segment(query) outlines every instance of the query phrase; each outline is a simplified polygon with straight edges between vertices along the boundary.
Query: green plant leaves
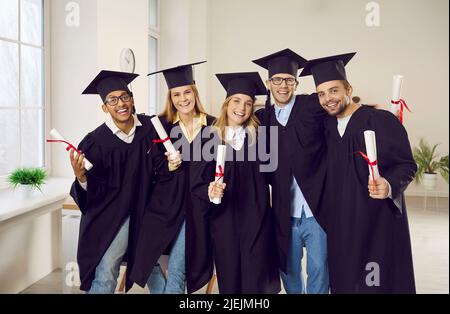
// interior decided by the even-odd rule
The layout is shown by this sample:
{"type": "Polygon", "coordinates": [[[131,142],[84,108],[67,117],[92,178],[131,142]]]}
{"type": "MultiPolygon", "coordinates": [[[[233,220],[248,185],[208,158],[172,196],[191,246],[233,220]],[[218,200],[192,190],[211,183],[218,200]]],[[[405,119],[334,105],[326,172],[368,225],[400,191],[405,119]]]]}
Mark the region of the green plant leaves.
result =
{"type": "Polygon", "coordinates": [[[23,169],[18,169],[11,173],[9,177],[8,176],[8,181],[14,188],[21,184],[22,185],[29,185],[40,190],[40,188],[45,181],[47,174],[45,170],[38,168],[21,168],[23,169]]]}
{"type": "Polygon", "coordinates": [[[422,181],[423,175],[425,173],[435,173],[439,172],[448,184],[448,155],[441,157],[438,161],[438,156],[436,150],[439,144],[435,144],[432,148],[422,137],[419,142],[419,146],[414,148],[413,149],[413,156],[418,167],[416,174],[416,182],[419,183],[422,181]]]}

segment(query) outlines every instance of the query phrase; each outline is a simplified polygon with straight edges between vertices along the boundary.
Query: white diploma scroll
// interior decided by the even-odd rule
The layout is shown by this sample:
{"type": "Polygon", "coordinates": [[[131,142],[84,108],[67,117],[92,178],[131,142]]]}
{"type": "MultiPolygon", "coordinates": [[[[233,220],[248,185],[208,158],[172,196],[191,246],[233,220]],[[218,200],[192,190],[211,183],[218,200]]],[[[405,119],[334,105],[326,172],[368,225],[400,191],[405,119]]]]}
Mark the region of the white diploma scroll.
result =
{"type": "MultiPolygon", "coordinates": [[[[377,161],[376,139],[376,136],[374,131],[369,130],[364,132],[364,136],[366,148],[366,154],[369,159],[371,163],[377,161]]],[[[377,165],[373,165],[372,168],[369,164],[369,168],[370,178],[373,178],[378,179],[380,176],[377,165]],[[373,168],[373,172],[372,174],[372,170],[373,168]]]]}
{"type": "Polygon", "coordinates": [[[176,153],[176,150],[169,138],[166,131],[162,125],[158,117],[156,116],[151,119],[151,121],[159,137],[163,142],[164,148],[165,146],[166,151],[172,154],[176,153]]]}
{"type": "MultiPolygon", "coordinates": [[[[62,136],[56,129],[52,129],[50,132],[50,135],[53,140],[60,141],[65,144],[73,147],[75,157],[78,153],[75,147],[62,136]]],[[[84,166],[87,171],[91,170],[93,166],[91,162],[86,158],[84,158],[84,166]]]]}
{"type": "Polygon", "coordinates": [[[402,85],[404,76],[400,75],[395,75],[393,78],[392,92],[391,109],[390,111],[395,115],[397,115],[399,110],[400,110],[400,104],[396,104],[392,102],[397,102],[400,100],[402,85]]]}
{"type": "MultiPolygon", "coordinates": [[[[219,145],[218,148],[216,164],[216,182],[222,184],[223,182],[223,175],[225,171],[226,150],[226,145],[219,145]]],[[[219,205],[217,204],[221,204],[221,198],[217,197],[213,199],[213,203],[219,205]]]]}

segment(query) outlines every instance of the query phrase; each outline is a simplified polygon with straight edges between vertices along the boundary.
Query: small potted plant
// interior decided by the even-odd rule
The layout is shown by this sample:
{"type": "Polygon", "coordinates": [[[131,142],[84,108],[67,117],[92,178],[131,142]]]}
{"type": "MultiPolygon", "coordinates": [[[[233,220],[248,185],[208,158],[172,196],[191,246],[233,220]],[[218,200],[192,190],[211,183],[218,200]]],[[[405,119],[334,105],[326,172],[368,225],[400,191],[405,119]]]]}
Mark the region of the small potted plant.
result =
{"type": "Polygon", "coordinates": [[[41,188],[45,181],[47,174],[44,169],[36,168],[21,168],[17,169],[9,175],[8,180],[9,184],[15,189],[19,188],[23,190],[24,196],[31,196],[36,189],[42,192],[41,188]]]}
{"type": "Polygon", "coordinates": [[[437,173],[439,172],[443,178],[448,184],[449,180],[449,156],[447,155],[439,158],[439,157],[436,153],[436,149],[439,144],[435,144],[432,148],[424,139],[420,139],[419,146],[413,149],[413,156],[418,167],[416,175],[416,182],[418,183],[422,182],[425,189],[432,190],[435,188],[437,179],[437,173]]]}

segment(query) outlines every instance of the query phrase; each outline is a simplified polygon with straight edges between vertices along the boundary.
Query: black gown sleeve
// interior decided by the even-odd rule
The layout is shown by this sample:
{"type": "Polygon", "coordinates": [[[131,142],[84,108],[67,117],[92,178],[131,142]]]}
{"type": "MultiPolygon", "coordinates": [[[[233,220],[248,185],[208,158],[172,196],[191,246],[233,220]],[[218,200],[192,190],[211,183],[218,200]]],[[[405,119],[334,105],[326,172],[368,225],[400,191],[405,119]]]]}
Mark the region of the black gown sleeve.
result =
{"type": "Polygon", "coordinates": [[[384,110],[377,110],[373,116],[371,124],[375,129],[377,145],[377,156],[380,175],[388,181],[391,187],[392,199],[395,205],[402,214],[403,211],[403,194],[409,184],[413,180],[417,170],[417,166],[413,158],[410,144],[406,130],[396,117],[389,112],[384,110]]]}

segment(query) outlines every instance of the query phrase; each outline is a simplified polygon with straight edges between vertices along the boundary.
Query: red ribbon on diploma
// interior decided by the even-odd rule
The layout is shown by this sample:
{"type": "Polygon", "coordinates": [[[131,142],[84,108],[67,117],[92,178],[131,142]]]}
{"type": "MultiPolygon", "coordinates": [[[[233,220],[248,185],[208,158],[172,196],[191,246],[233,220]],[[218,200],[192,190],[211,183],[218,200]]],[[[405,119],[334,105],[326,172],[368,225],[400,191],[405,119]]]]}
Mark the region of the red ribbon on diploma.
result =
{"type": "Polygon", "coordinates": [[[376,182],[375,178],[374,169],[373,167],[377,165],[377,160],[373,161],[374,162],[370,161],[369,157],[361,151],[357,152],[363,157],[368,164],[371,170],[371,174],[373,183],[373,192],[375,192],[376,182]]]}
{"type": "Polygon", "coordinates": [[[51,143],[64,143],[68,145],[66,149],[68,151],[70,151],[72,149],[78,153],[79,154],[81,154],[81,152],[75,147],[70,143],[66,141],[62,140],[46,140],[46,142],[51,143]]]}
{"type": "MultiPolygon", "coordinates": [[[[158,139],[152,140],[153,145],[154,144],[157,144],[164,143],[170,140],[170,137],[168,137],[164,139],[158,139]]],[[[151,146],[148,151],[147,154],[149,154],[151,152],[152,146],[151,146]]]]}
{"type": "Polygon", "coordinates": [[[168,137],[165,139],[152,140],[153,143],[155,144],[164,143],[170,140],[170,137],[168,137]]]}
{"type": "Polygon", "coordinates": [[[215,174],[215,177],[217,177],[216,182],[220,180],[220,179],[224,177],[224,174],[223,169],[221,165],[219,165],[219,172],[215,174]]]}
{"type": "Polygon", "coordinates": [[[404,114],[403,112],[405,107],[410,113],[411,111],[405,101],[406,100],[400,99],[401,100],[397,101],[392,100],[391,103],[396,105],[400,104],[399,117],[400,122],[403,124],[404,118],[404,114]]]}

